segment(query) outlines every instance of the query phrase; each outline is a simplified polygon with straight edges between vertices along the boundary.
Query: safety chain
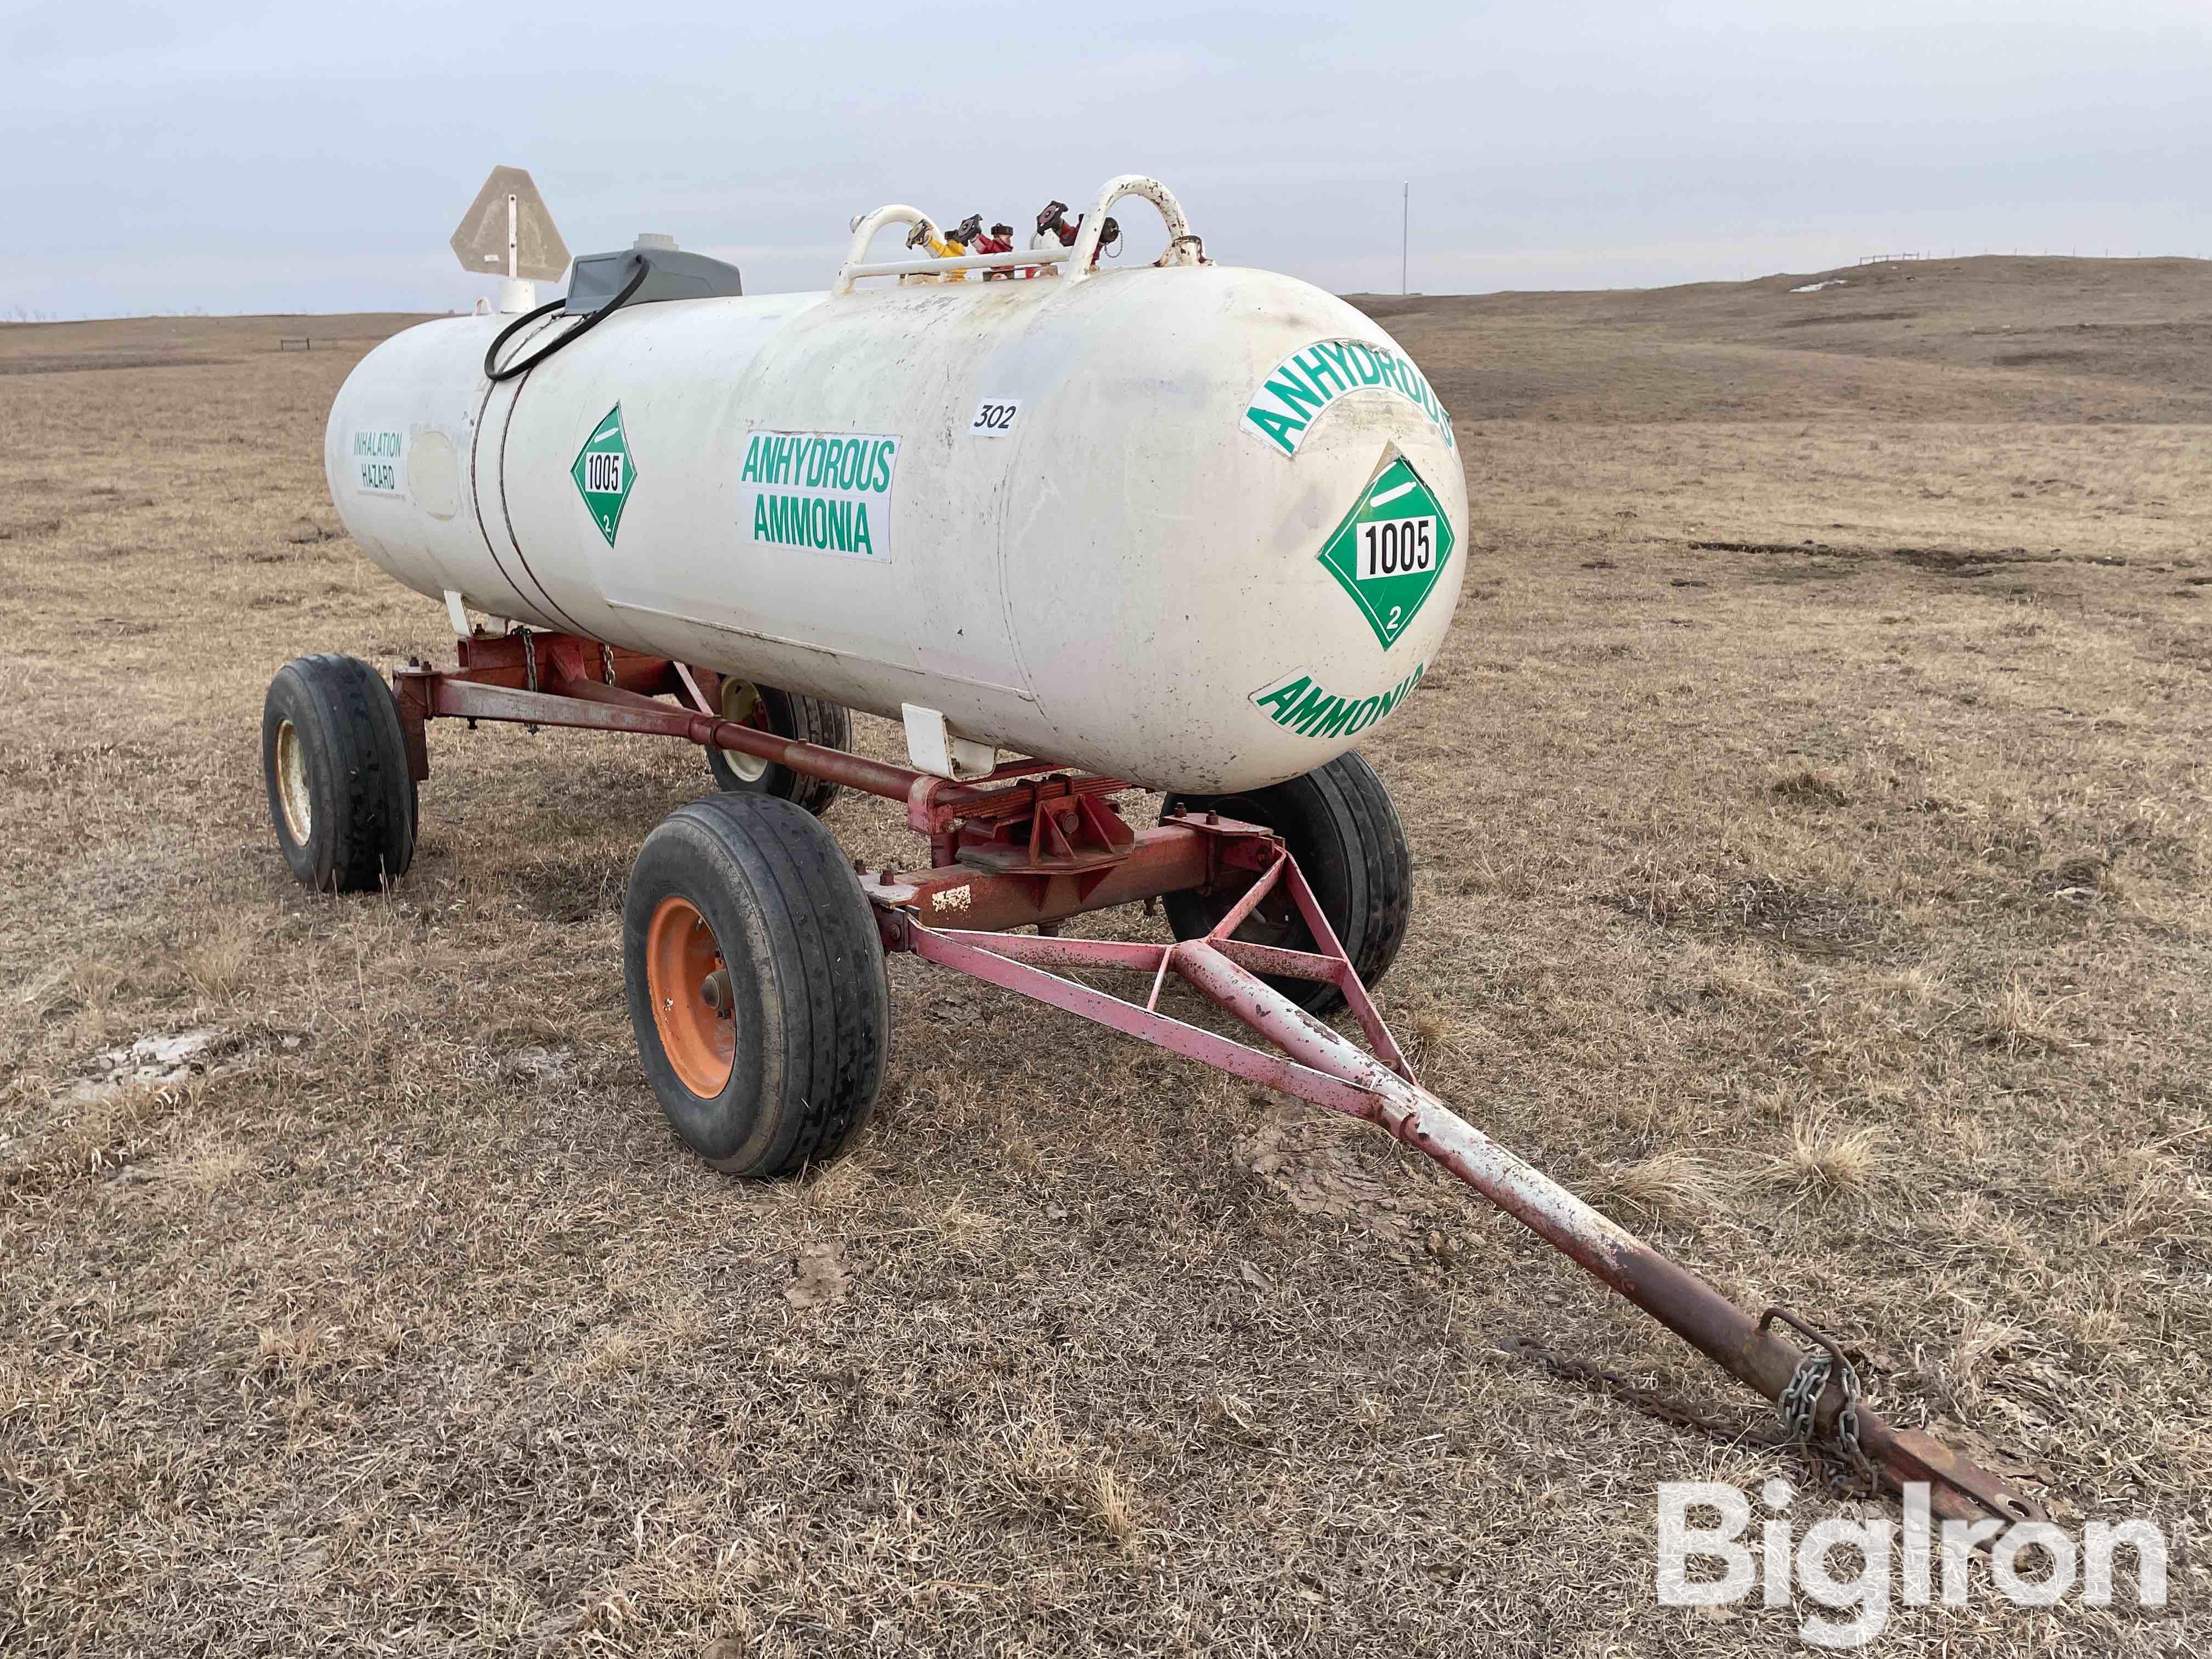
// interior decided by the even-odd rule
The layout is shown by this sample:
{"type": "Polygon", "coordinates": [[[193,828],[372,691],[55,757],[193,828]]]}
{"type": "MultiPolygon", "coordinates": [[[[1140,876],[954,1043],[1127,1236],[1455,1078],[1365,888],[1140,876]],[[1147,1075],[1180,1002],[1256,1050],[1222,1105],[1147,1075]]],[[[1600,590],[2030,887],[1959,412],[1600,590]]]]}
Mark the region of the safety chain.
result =
{"type": "Polygon", "coordinates": [[[1843,1396],[1831,1438],[1848,1459],[1851,1468],[1869,1490],[1879,1490],[1879,1480],[1860,1440],[1858,1403],[1863,1389],[1855,1368],[1833,1341],[1780,1308],[1771,1308],[1760,1321],[1762,1329],[1779,1320],[1816,1343],[1816,1350],[1803,1358],[1776,1401],[1790,1439],[1813,1450],[1818,1439],[1818,1406],[1831,1380],[1837,1381],[1843,1396]]]}
{"type": "MultiPolygon", "coordinates": [[[[1777,1401],[1790,1440],[1810,1442],[1815,1432],[1817,1407],[1833,1368],[1832,1361],[1825,1352],[1808,1355],[1802,1360],[1777,1401]]],[[[1847,1398],[1855,1397],[1855,1389],[1846,1382],[1847,1398]]]]}
{"type": "MultiPolygon", "coordinates": [[[[1836,1374],[1835,1363],[1826,1352],[1806,1356],[1778,1402],[1788,1427],[1787,1440],[1803,1445],[1810,1454],[1817,1450],[1817,1407],[1830,1378],[1836,1374]]],[[[1862,1389],[1855,1369],[1846,1361],[1840,1369],[1840,1382],[1844,1398],[1836,1419],[1832,1440],[1844,1453],[1862,1483],[1870,1491],[1879,1488],[1877,1477],[1859,1439],[1857,1404],[1862,1389]]]]}
{"type": "MultiPolygon", "coordinates": [[[[524,650],[526,690],[535,693],[538,689],[538,683],[534,633],[526,626],[520,630],[524,650]]],[[[534,735],[540,730],[537,722],[526,720],[523,726],[526,732],[534,735]]]]}
{"type": "Polygon", "coordinates": [[[602,642],[601,650],[601,658],[605,684],[611,686],[616,684],[616,673],[614,654],[611,645],[602,642]]]}

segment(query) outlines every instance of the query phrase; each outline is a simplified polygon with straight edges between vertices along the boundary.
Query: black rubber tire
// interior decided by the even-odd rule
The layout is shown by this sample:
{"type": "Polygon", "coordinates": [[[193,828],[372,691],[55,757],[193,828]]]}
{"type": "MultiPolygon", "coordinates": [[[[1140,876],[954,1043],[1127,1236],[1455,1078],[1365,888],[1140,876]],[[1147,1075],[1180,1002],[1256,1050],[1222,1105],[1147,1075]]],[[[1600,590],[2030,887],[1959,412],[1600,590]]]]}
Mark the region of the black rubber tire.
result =
{"type": "Polygon", "coordinates": [[[401,877],[411,862],[416,832],[417,801],[393,694],[381,676],[368,664],[345,655],[325,653],[293,659],[274,676],[264,701],[261,745],[265,788],[277,841],[295,878],[317,891],[376,891],[401,877]],[[303,790],[307,808],[304,836],[287,811],[287,793],[296,799],[303,790]],[[298,768],[289,790],[279,776],[280,746],[298,768]]]}
{"type": "MultiPolygon", "coordinates": [[[[1162,811],[1216,810],[1227,817],[1261,824],[1282,836],[1364,984],[1371,988],[1384,977],[1401,945],[1410,921],[1412,877],[1410,849],[1399,817],[1384,784],[1363,757],[1349,752],[1310,773],[1269,788],[1214,797],[1170,795],[1162,811]]],[[[1312,935],[1285,893],[1278,891],[1239,928],[1234,938],[1297,950],[1314,949],[1312,935]]],[[[1210,895],[1188,890],[1165,896],[1162,906],[1178,939],[1206,933],[1241,894],[1241,890],[1210,895]]],[[[1311,1013],[1325,1017],[1344,1006],[1343,994],[1334,984],[1269,977],[1268,984],[1311,1013]]]]}
{"type": "Polygon", "coordinates": [[[884,1074],[889,1042],[889,984],[879,933],[853,868],[830,833],[793,802],[751,793],[714,794],[678,809],[645,840],[623,903],[623,947],[629,1012],[649,1085],[678,1138],[716,1168],[747,1178],[789,1176],[835,1158],[869,1120],[884,1074]],[[689,902],[708,924],[729,976],[734,1055],[727,1082],[714,1098],[695,1094],[678,1075],[664,1045],[646,972],[647,936],[656,909],[671,896],[689,902]]]}
{"type": "MultiPolygon", "coordinates": [[[[850,715],[844,705],[762,685],[758,690],[769,728],[778,736],[842,750],[851,748],[850,715]]],[[[762,795],[788,800],[817,818],[826,813],[839,794],[842,786],[770,763],[757,780],[741,777],[726,751],[710,748],[706,750],[707,763],[719,788],[726,793],[762,795]]]]}

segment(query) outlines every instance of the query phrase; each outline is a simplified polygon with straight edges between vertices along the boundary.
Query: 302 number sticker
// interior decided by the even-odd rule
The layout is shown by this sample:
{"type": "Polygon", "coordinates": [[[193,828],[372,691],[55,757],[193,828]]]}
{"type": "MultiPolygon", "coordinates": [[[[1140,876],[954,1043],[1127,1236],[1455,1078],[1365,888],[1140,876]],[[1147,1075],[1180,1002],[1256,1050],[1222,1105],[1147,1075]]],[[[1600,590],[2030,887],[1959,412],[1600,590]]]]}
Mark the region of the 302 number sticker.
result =
{"type": "Polygon", "coordinates": [[[979,401],[969,428],[971,435],[993,437],[1010,435],[1014,430],[1021,408],[1021,399],[1018,398],[988,398],[979,401]]]}

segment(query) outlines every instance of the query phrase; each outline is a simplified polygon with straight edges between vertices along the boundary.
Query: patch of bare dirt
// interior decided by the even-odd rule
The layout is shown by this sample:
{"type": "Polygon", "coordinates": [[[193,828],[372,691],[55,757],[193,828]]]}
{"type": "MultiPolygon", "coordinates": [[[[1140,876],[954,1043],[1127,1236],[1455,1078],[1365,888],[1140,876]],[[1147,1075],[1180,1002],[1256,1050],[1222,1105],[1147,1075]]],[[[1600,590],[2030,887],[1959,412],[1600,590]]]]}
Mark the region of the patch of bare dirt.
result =
{"type": "Polygon", "coordinates": [[[1425,1246],[1429,1233],[1438,1226],[1462,1226],[1461,1202],[1455,1193],[1413,1178],[1387,1136],[1356,1121],[1319,1115],[1308,1109],[1271,1106],[1259,1124],[1236,1147],[1237,1160],[1304,1216],[1354,1224],[1391,1245],[1411,1251],[1425,1246]]]}
{"type": "Polygon", "coordinates": [[[84,1072],[58,1097],[60,1104],[76,1106],[108,1097],[129,1089],[155,1087],[237,1070],[250,1063],[244,1038],[221,1028],[201,1026],[168,1035],[143,1036],[125,1047],[107,1050],[92,1058],[84,1072]]]}

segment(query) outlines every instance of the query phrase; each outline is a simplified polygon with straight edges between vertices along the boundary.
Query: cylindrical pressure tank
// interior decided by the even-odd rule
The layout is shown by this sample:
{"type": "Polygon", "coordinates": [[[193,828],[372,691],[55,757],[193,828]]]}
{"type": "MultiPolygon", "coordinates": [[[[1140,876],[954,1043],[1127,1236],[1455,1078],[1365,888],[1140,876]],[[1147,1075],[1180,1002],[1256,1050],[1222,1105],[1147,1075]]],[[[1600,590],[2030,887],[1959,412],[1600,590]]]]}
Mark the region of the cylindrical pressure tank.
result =
{"type": "MultiPolygon", "coordinates": [[[[1285,276],[1210,264],[1025,278],[933,282],[815,294],[672,300],[624,307],[517,379],[489,383],[483,356],[503,318],[454,317],[412,327],[374,349],[349,376],[330,416],[325,463],[341,519],[367,553],[405,585],[497,617],[586,636],[898,719],[908,704],[942,713],[954,735],[1158,787],[1202,793],[1261,787],[1309,771],[1347,749],[1419,683],[1450,624],[1468,551],[1466,488],[1449,419],[1419,371],[1381,328],[1339,299],[1285,276]]],[[[574,321],[548,318],[511,342],[507,356],[536,350],[574,321]]]]}

